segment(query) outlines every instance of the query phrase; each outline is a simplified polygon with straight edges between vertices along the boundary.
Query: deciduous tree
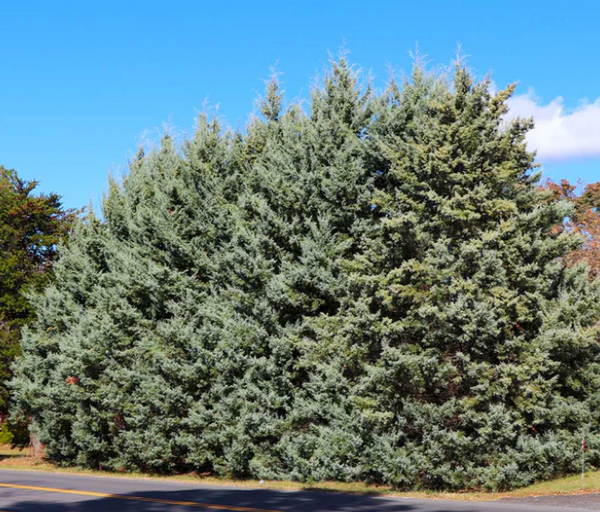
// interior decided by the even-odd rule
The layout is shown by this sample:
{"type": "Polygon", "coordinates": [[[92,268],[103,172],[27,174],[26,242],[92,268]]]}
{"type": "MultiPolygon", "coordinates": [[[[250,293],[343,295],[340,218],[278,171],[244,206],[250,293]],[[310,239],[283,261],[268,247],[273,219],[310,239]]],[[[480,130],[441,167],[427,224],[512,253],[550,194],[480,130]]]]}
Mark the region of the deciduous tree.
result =
{"type": "Polygon", "coordinates": [[[572,185],[568,180],[563,179],[558,183],[548,180],[542,188],[550,192],[551,200],[564,200],[570,202],[573,208],[569,215],[557,229],[565,228],[579,234],[584,245],[564,257],[569,264],[576,264],[583,261],[589,265],[591,272],[591,277],[596,278],[600,273],[600,183],[594,183],[583,186],[572,185]]]}

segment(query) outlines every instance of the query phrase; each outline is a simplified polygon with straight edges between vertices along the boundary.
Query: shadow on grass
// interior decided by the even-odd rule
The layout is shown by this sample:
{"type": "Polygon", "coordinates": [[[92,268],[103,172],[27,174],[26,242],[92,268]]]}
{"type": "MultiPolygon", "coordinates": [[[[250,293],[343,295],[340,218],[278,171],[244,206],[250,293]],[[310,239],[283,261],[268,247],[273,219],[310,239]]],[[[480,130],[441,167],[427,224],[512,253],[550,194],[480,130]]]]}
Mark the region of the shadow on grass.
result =
{"type": "Polygon", "coordinates": [[[311,485],[300,488],[302,492],[312,492],[334,494],[343,494],[355,496],[379,497],[383,497],[386,493],[381,492],[376,490],[341,490],[324,487],[321,487],[317,485],[311,485]]]}
{"type": "Polygon", "coordinates": [[[0,452],[0,461],[4,460],[11,459],[23,458],[23,456],[19,454],[1,454],[0,452]]]}
{"type": "Polygon", "coordinates": [[[24,451],[20,452],[16,451],[12,452],[6,451],[0,451],[0,461],[6,460],[9,459],[20,459],[27,458],[28,454],[28,452],[24,450],[24,451]]]}

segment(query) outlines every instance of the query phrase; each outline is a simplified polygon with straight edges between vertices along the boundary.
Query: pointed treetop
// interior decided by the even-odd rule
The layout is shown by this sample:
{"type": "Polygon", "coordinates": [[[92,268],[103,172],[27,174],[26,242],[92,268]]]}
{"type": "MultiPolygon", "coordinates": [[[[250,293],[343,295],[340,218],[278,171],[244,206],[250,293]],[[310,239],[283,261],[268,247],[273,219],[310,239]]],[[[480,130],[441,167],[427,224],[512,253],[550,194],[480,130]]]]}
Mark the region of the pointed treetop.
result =
{"type": "Polygon", "coordinates": [[[272,66],[270,79],[266,83],[266,93],[264,97],[260,99],[259,108],[262,115],[269,121],[277,121],[281,113],[282,102],[284,91],[280,89],[280,84],[279,77],[281,73],[277,72],[275,68],[272,66]]]}
{"type": "Polygon", "coordinates": [[[340,122],[352,132],[361,132],[371,115],[370,101],[372,94],[371,83],[363,85],[359,79],[361,70],[349,62],[347,56],[343,53],[335,60],[331,58],[330,69],[325,75],[322,81],[313,88],[311,94],[312,98],[311,115],[314,119],[321,119],[326,124],[333,120],[334,124],[340,122]]]}

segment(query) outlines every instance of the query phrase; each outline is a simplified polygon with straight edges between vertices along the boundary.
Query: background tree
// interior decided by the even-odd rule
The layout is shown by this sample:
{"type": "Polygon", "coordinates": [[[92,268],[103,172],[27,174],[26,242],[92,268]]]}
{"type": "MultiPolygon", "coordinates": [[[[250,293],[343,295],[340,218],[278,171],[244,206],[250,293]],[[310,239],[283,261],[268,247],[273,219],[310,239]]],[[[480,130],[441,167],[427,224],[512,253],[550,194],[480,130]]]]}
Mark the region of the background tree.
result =
{"type": "Polygon", "coordinates": [[[20,351],[19,341],[21,329],[33,318],[34,312],[26,294],[40,290],[51,278],[51,266],[57,254],[57,245],[64,240],[75,214],[63,208],[59,196],[55,194],[35,194],[37,182],[22,180],[15,171],[0,166],[0,417],[8,412],[8,394],[6,383],[11,374],[10,365],[14,358],[20,351]]]}
{"type": "Polygon", "coordinates": [[[586,185],[573,185],[567,180],[563,179],[558,183],[548,180],[541,189],[549,191],[552,200],[567,200],[573,208],[569,216],[562,225],[568,229],[580,235],[583,241],[583,245],[565,257],[571,265],[581,262],[587,263],[591,271],[590,275],[595,278],[600,274],[600,182],[586,185]]]}

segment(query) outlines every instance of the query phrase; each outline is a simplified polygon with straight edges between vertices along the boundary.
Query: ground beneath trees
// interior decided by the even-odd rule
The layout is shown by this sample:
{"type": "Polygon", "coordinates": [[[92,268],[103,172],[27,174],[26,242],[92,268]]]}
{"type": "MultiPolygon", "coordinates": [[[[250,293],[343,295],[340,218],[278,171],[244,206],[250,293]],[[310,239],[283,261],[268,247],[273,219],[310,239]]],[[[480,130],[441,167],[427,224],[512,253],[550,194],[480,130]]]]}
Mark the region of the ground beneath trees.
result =
{"type": "Polygon", "coordinates": [[[418,499],[455,500],[466,501],[497,501],[509,504],[521,504],[529,506],[572,508],[595,510],[600,510],[600,471],[587,472],[585,479],[585,489],[581,491],[581,476],[577,475],[551,481],[543,482],[524,488],[502,493],[473,492],[457,493],[413,492],[397,492],[388,487],[368,485],[360,482],[354,483],[327,482],[307,483],[272,481],[261,483],[255,480],[229,480],[192,474],[167,477],[147,475],[137,473],[129,474],[119,474],[75,468],[60,468],[44,460],[31,456],[31,450],[18,450],[5,446],[0,446],[0,469],[26,471],[94,477],[98,476],[119,479],[131,479],[240,488],[244,489],[325,491],[364,495],[418,499]]]}

